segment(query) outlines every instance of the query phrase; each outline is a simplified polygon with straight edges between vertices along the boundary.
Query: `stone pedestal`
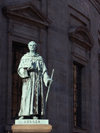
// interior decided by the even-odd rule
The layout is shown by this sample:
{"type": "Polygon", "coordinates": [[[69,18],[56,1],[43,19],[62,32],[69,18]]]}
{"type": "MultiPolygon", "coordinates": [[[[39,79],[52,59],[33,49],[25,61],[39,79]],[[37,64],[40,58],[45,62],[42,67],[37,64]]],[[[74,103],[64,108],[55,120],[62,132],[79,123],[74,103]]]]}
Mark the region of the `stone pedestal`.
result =
{"type": "Polygon", "coordinates": [[[52,129],[52,126],[49,124],[44,124],[46,125],[42,124],[37,124],[39,125],[35,124],[30,124],[32,125],[13,125],[12,128],[12,133],[50,133],[52,129]]]}

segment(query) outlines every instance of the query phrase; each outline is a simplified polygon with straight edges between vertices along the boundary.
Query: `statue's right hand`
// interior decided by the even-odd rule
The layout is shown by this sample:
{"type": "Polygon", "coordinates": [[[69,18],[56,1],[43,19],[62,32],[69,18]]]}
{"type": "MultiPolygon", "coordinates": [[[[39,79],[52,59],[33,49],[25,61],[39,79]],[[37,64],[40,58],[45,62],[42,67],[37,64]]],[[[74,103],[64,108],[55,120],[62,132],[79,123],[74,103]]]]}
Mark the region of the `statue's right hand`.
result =
{"type": "Polygon", "coordinates": [[[32,69],[32,63],[31,61],[28,65],[27,69],[28,71],[32,69]]]}

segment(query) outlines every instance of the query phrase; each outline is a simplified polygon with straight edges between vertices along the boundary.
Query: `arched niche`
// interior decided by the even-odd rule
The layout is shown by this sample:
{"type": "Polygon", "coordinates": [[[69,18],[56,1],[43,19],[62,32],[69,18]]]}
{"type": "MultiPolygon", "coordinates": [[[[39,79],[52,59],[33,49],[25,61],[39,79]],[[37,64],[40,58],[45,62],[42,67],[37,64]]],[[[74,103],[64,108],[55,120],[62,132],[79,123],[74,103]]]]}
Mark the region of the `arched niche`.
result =
{"type": "Polygon", "coordinates": [[[71,53],[70,53],[72,61],[73,66],[72,67],[73,76],[72,80],[73,90],[73,104],[74,106],[72,107],[73,111],[73,121],[74,125],[73,132],[84,132],[82,130],[83,128],[85,133],[86,131],[87,133],[88,122],[87,116],[88,112],[87,110],[88,110],[87,104],[88,98],[88,94],[89,96],[88,90],[90,87],[90,78],[91,74],[89,70],[90,70],[90,62],[89,62],[91,55],[91,50],[93,46],[94,43],[93,38],[88,28],[84,26],[79,26],[77,27],[71,27],[69,30],[69,36],[70,42],[69,44],[71,48],[71,53]],[[80,131],[79,130],[80,128],[80,131]]]}
{"type": "Polygon", "coordinates": [[[17,3],[16,5],[12,5],[4,7],[3,6],[2,12],[3,10],[3,15],[6,16],[8,28],[7,34],[8,38],[8,63],[9,61],[8,68],[8,85],[7,92],[8,90],[7,109],[7,123],[6,130],[8,131],[10,127],[10,125],[14,123],[14,119],[15,119],[18,113],[20,103],[21,87],[21,79],[19,79],[17,72],[18,65],[21,57],[22,57],[23,53],[24,55],[28,49],[27,48],[27,43],[31,40],[32,40],[36,41],[39,45],[39,53],[45,57],[46,57],[47,53],[43,50],[47,49],[47,32],[50,22],[50,20],[42,13],[41,12],[41,8],[40,10],[36,8],[36,6],[29,2],[25,3],[23,3],[21,4],[17,3]]]}
{"type": "Polygon", "coordinates": [[[69,33],[69,37],[71,41],[75,42],[81,46],[87,49],[88,50],[90,50],[92,48],[93,44],[93,38],[89,31],[86,27],[78,26],[80,27],[74,27],[70,29],[69,33]]]}
{"type": "Polygon", "coordinates": [[[93,48],[93,42],[94,44],[93,38],[90,32],[87,27],[83,26],[80,26],[76,27],[71,27],[69,30],[69,38],[71,42],[72,48],[72,55],[74,59],[75,60],[82,64],[86,64],[88,61],[90,57],[90,53],[92,46],[93,48]]]}

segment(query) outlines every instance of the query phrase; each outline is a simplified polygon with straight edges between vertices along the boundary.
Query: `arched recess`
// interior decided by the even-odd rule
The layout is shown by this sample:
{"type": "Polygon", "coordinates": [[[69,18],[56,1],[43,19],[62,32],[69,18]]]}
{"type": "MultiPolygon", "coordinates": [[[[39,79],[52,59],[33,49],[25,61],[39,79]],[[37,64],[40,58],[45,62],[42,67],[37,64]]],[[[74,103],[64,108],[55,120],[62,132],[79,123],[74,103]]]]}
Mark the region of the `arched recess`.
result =
{"type": "Polygon", "coordinates": [[[80,59],[81,62],[82,60],[85,64],[87,62],[90,56],[90,51],[93,46],[93,42],[94,44],[93,38],[90,32],[87,27],[81,26],[77,27],[71,27],[69,31],[69,39],[71,40],[72,44],[72,53],[73,57],[76,57],[76,59],[80,59]]]}
{"type": "Polygon", "coordinates": [[[39,53],[43,54],[42,55],[42,56],[47,57],[47,52],[46,54],[47,46],[47,32],[50,22],[50,20],[38,9],[33,4],[28,2],[28,3],[19,4],[3,7],[3,14],[6,16],[8,25],[7,33],[8,39],[8,63],[9,61],[8,68],[8,91],[8,95],[7,104],[8,102],[7,111],[7,128],[6,130],[8,131],[10,127],[14,122],[14,120],[16,117],[18,113],[19,109],[19,105],[20,98],[19,100],[21,88],[21,82],[17,74],[17,70],[20,58],[21,58],[24,53],[26,53],[27,49],[27,45],[26,44],[31,40],[33,40],[39,43],[39,53]],[[19,95],[16,97],[17,93],[19,95]]]}
{"type": "Polygon", "coordinates": [[[82,132],[82,129],[86,129],[83,131],[87,132],[88,128],[88,109],[89,101],[88,96],[91,94],[89,94],[91,75],[90,70],[90,66],[89,61],[91,57],[91,50],[93,46],[94,42],[93,38],[90,32],[87,27],[83,26],[80,26],[76,27],[71,27],[69,30],[69,36],[71,48],[72,63],[73,65],[72,69],[73,73],[72,77],[73,93],[73,108],[72,106],[73,112],[73,132],[82,132]],[[78,131],[78,128],[80,128],[80,131],[78,131]]]}
{"type": "Polygon", "coordinates": [[[88,50],[90,50],[92,48],[93,44],[93,38],[89,31],[86,27],[80,26],[79,27],[75,27],[70,29],[69,34],[70,40],[72,40],[72,41],[77,43],[81,46],[87,49],[88,50]]]}

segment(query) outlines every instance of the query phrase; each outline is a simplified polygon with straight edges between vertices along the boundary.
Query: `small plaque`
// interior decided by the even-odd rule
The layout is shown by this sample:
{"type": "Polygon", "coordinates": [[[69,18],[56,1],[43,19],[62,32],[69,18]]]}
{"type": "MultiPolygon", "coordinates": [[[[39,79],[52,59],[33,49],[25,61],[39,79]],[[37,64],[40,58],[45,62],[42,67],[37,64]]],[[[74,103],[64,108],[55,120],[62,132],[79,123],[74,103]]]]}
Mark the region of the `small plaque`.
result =
{"type": "Polygon", "coordinates": [[[24,119],[20,120],[15,120],[15,125],[22,125],[25,124],[23,125],[27,124],[25,125],[32,124],[49,124],[49,120],[45,119],[24,119]]]}

